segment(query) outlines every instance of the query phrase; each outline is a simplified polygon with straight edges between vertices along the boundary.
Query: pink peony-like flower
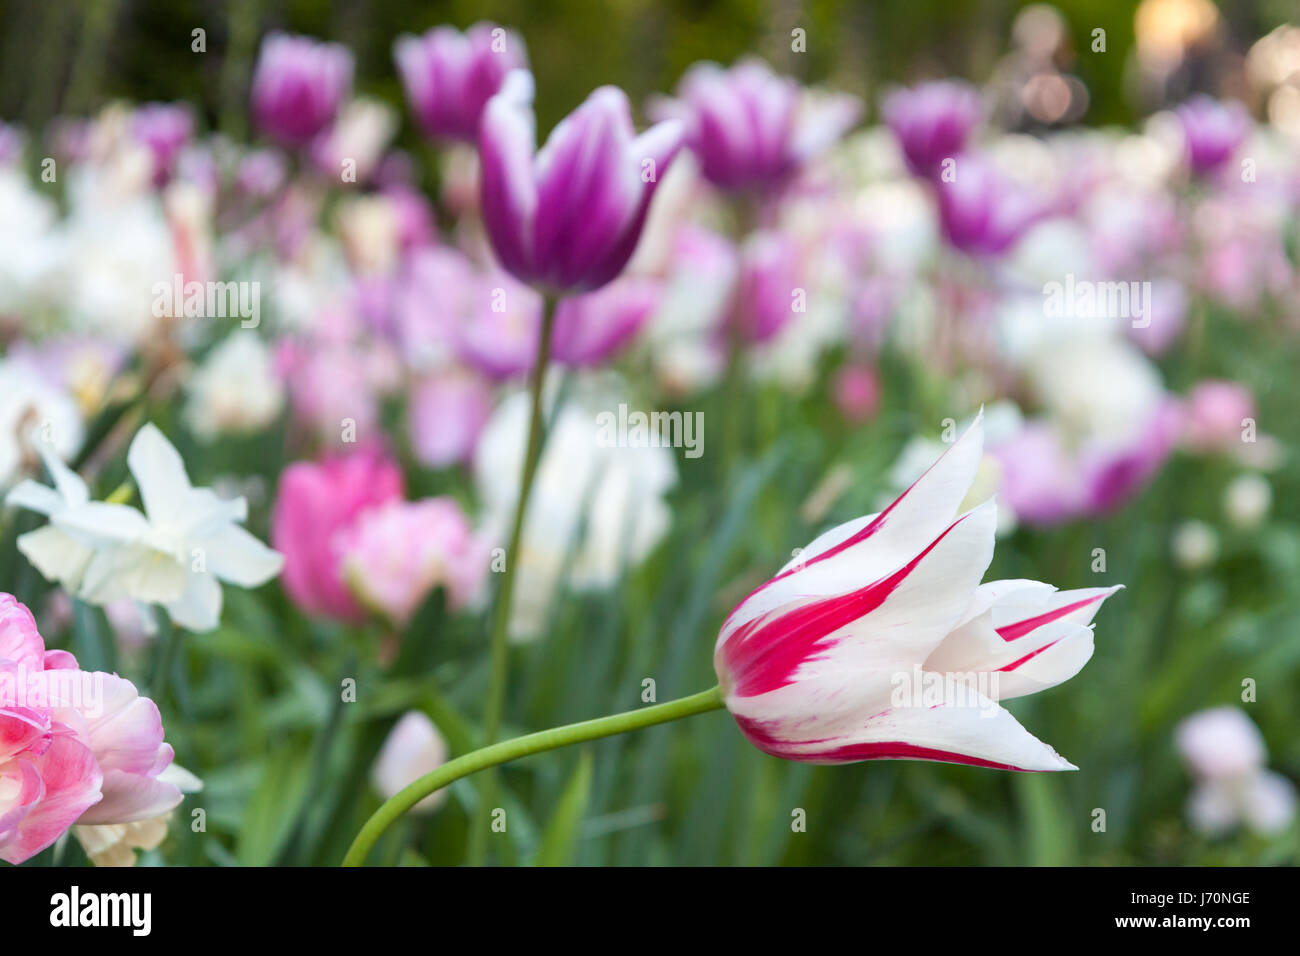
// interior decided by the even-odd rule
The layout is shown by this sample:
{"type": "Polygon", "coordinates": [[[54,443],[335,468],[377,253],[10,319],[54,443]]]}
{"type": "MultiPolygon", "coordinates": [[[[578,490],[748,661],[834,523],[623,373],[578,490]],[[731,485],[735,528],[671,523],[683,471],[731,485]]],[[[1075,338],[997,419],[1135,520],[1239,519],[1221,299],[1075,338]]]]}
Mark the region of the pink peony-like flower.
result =
{"type": "Polygon", "coordinates": [[[344,577],[359,601],[400,627],[406,625],[431,591],[439,584],[447,589],[450,607],[461,608],[477,598],[487,572],[487,554],[475,539],[472,528],[460,505],[451,497],[436,497],[413,502],[392,500],[362,513],[346,534],[344,544],[344,577]]]}
{"type": "Polygon", "coordinates": [[[399,466],[374,449],[363,449],[329,458],[320,463],[298,462],[287,468],[282,476],[272,519],[272,538],[275,549],[285,556],[282,579],[289,596],[304,611],[347,621],[358,621],[364,614],[342,578],[346,533],[363,512],[403,495],[404,483],[399,466]]]}
{"type": "Polygon", "coordinates": [[[66,651],[47,651],[29,610],[9,594],[0,594],[0,859],[19,864],[52,844],[73,825],[126,824],[155,818],[170,812],[182,799],[180,787],[163,776],[173,762],[172,748],[165,743],[159,709],[128,681],[111,674],[80,671],[74,657],[66,651]]]}

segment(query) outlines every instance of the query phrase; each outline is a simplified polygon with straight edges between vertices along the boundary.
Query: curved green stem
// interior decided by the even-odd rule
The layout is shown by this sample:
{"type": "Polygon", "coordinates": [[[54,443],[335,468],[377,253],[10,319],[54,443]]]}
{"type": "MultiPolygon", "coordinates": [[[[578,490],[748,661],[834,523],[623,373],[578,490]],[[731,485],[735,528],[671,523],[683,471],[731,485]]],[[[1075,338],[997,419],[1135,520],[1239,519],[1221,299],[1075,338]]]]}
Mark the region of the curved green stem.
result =
{"type": "Polygon", "coordinates": [[[454,759],[414,782],[382,804],[357,834],[342,863],[349,867],[362,865],[376,842],[386,829],[423,798],[476,771],[492,767],[520,757],[647,727],[718,709],[724,706],[722,690],[716,685],[710,690],[666,703],[554,728],[489,745],[454,759]]]}
{"type": "MultiPolygon", "coordinates": [[[[495,603],[490,642],[491,671],[484,726],[484,740],[487,745],[494,744],[499,738],[504,709],[508,671],[508,631],[518,557],[530,493],[540,459],[543,442],[543,409],[545,377],[550,356],[557,300],[549,295],[545,303],[536,359],[531,374],[531,415],[517,503],[506,551],[506,565],[495,603]]],[[[486,851],[486,836],[497,784],[495,773],[486,776],[480,791],[480,801],[470,833],[469,862],[474,865],[482,864],[486,851]]]]}

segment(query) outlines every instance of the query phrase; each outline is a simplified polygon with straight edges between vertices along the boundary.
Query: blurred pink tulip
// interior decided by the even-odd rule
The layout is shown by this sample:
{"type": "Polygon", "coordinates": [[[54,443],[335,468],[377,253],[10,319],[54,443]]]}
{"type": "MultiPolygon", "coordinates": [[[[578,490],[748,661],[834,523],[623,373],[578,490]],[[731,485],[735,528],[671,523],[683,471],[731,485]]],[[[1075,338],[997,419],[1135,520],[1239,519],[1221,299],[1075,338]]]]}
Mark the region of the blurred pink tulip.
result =
{"type": "Polygon", "coordinates": [[[1241,444],[1248,419],[1254,419],[1256,412],[1255,401],[1249,390],[1239,383],[1221,380],[1205,380],[1196,384],[1189,393],[1183,407],[1183,439],[1191,449],[1203,452],[1231,450],[1241,444]]]}
{"type": "Polygon", "coordinates": [[[413,451],[421,463],[433,469],[471,461],[481,432],[493,410],[493,393],[491,387],[480,377],[469,372],[454,369],[432,375],[415,385],[410,395],[408,418],[408,431],[413,451]]]}
{"type": "Polygon", "coordinates": [[[863,364],[852,364],[842,369],[836,378],[834,393],[836,405],[847,422],[858,424],[868,421],[874,417],[879,408],[881,393],[879,378],[874,368],[863,364]]]}
{"type": "Polygon", "coordinates": [[[487,551],[477,543],[469,522],[459,504],[451,497],[436,497],[408,503],[395,498],[361,513],[343,537],[344,576],[353,594],[365,605],[401,628],[406,625],[435,586],[445,586],[451,609],[463,608],[477,597],[488,572],[487,551]]]}
{"type": "Polygon", "coordinates": [[[1212,173],[1227,162],[1250,134],[1251,118],[1242,103],[1236,101],[1220,102],[1202,94],[1189,100],[1177,109],[1176,114],[1182,126],[1187,161],[1192,171],[1200,176],[1212,173]]]}
{"type": "Polygon", "coordinates": [[[272,539],[275,549],[284,555],[283,583],[291,599],[306,613],[323,615],[346,621],[361,620],[363,612],[344,582],[343,569],[347,533],[364,512],[403,495],[403,475],[397,465],[375,449],[362,449],[325,459],[322,463],[298,462],[288,467],[282,475],[272,520],[272,539]]]}
{"type": "Polygon", "coordinates": [[[153,161],[153,181],[156,186],[163,186],[173,173],[180,153],[193,133],[193,117],[189,107],[184,104],[149,103],[139,107],[132,116],[131,127],[133,135],[150,150],[153,161]]]}
{"type": "Polygon", "coordinates": [[[553,355],[556,360],[569,366],[590,367],[603,363],[632,340],[658,306],[661,296],[660,284],[655,280],[627,275],[594,292],[560,300],[555,318],[553,355]]]}

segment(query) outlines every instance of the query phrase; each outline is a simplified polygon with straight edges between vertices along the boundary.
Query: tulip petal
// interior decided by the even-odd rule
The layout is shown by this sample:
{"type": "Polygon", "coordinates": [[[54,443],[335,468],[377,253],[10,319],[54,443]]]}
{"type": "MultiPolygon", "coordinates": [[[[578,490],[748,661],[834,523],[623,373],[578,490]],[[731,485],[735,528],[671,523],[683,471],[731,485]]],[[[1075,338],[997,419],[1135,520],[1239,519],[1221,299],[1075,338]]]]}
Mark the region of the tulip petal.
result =
{"type": "Polygon", "coordinates": [[[538,192],[533,170],[536,135],[532,109],[533,83],[531,74],[524,70],[513,70],[507,77],[500,92],[487,103],[480,126],[481,206],[494,252],[503,267],[517,276],[531,276],[533,260],[532,238],[538,203],[538,192]]]}
{"type": "Polygon", "coordinates": [[[536,263],[555,263],[546,279],[562,288],[582,281],[590,262],[619,241],[637,211],[640,192],[638,169],[627,161],[626,148],[632,137],[632,122],[626,93],[609,86],[596,89],[580,107],[558,124],[537,156],[538,212],[534,227],[534,251],[536,263]]]}
{"type": "Polygon", "coordinates": [[[793,742],[772,734],[761,722],[737,720],[746,736],[767,753],[787,759],[824,764],[846,763],[874,759],[909,759],[956,763],[1006,770],[1029,771],[1057,771],[1078,769],[1023,728],[1007,710],[973,689],[968,691],[969,706],[948,706],[892,708],[872,716],[856,731],[832,738],[793,742]]]}
{"type": "MultiPolygon", "coordinates": [[[[923,550],[893,572],[849,593],[788,605],[734,630],[715,652],[715,666],[728,692],[729,707],[735,699],[781,694],[763,705],[786,714],[797,711],[811,717],[823,703],[808,693],[815,681],[826,676],[838,684],[840,675],[857,672],[887,672],[903,661],[920,661],[943,641],[964,612],[992,556],[996,509],[990,501],[957,519],[923,550]]],[[[851,707],[871,707],[876,701],[854,692],[851,707]]],[[[879,682],[869,682],[873,692],[881,690],[879,682]]],[[[842,694],[838,703],[848,703],[842,694]]]]}
{"type": "Polygon", "coordinates": [[[192,487],[179,453],[154,424],[146,423],[132,440],[127,456],[128,466],[137,484],[144,509],[152,522],[168,524],[184,520],[187,516],[192,487]]]}
{"type": "Polygon", "coordinates": [[[920,478],[881,513],[844,524],[818,537],[776,575],[739,604],[724,623],[716,645],[720,647],[737,628],[785,604],[803,597],[845,593],[867,581],[876,580],[905,565],[942,532],[952,519],[973,482],[982,456],[982,410],[964,434],[920,478]]]}

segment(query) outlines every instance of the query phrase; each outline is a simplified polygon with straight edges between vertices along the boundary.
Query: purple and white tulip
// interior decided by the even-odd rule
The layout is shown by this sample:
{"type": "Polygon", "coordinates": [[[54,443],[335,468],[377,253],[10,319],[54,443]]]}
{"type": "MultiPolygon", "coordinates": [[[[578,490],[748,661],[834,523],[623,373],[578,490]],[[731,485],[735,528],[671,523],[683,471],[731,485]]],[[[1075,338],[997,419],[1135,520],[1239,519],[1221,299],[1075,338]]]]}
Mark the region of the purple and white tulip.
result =
{"type": "Polygon", "coordinates": [[[517,69],[509,74],[500,92],[488,102],[480,128],[481,206],[488,237],[501,265],[520,280],[553,293],[591,291],[613,280],[623,269],[637,247],[654,191],[682,145],[682,127],[676,122],[659,123],[638,136],[635,132],[626,95],[616,87],[601,87],[555,128],[540,151],[536,147],[532,75],[517,69]]]}
{"type": "Polygon", "coordinates": [[[838,141],[861,118],[861,101],[843,93],[814,98],[807,94],[793,78],[777,75],[760,59],[745,59],[728,69],[706,61],[690,68],[679,83],[677,99],[660,99],[651,108],[661,118],[678,118],[685,124],[687,145],[698,158],[703,176],[719,188],[730,190],[769,189],[782,185],[808,162],[838,141]]]}
{"type": "Polygon", "coordinates": [[[394,46],[394,54],[409,106],[420,126],[430,137],[474,143],[477,139],[480,119],[488,100],[499,91],[508,73],[513,69],[528,68],[523,39],[514,33],[486,21],[471,26],[464,34],[448,26],[437,27],[418,37],[407,35],[399,37],[394,46]]]}
{"type": "Polygon", "coordinates": [[[981,118],[981,104],[976,90],[967,84],[955,81],[937,81],[922,84],[910,89],[896,89],[885,95],[881,107],[884,120],[898,141],[908,168],[916,177],[931,178],[939,171],[944,160],[953,158],[963,152],[970,134],[981,118]]]}
{"type": "Polygon", "coordinates": [[[291,147],[303,146],[332,124],[352,88],[353,58],[349,50],[341,45],[321,42],[309,37],[273,33],[265,37],[253,77],[251,97],[253,114],[258,127],[283,145],[291,147]]]}
{"type": "Polygon", "coordinates": [[[1234,101],[1223,103],[1204,95],[1198,95],[1185,102],[1176,112],[1183,131],[1186,159],[1193,174],[1202,175],[1213,173],[1228,161],[1249,135],[1251,123],[1249,114],[1241,103],[1234,101]]]}
{"type": "Polygon", "coordinates": [[[1032,198],[983,160],[966,158],[957,164],[955,177],[937,182],[939,217],[944,237],[953,247],[974,256],[999,256],[1007,252],[1043,214],[1043,210],[1032,198]]]}

